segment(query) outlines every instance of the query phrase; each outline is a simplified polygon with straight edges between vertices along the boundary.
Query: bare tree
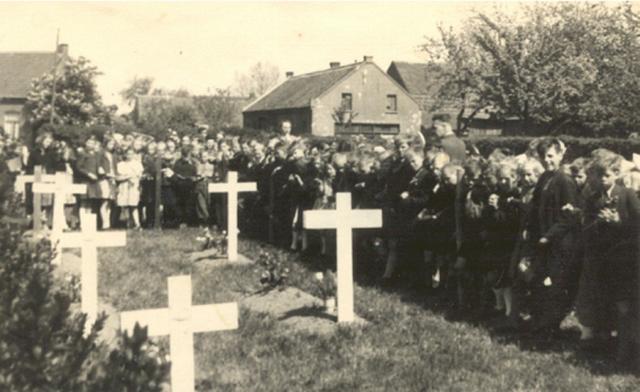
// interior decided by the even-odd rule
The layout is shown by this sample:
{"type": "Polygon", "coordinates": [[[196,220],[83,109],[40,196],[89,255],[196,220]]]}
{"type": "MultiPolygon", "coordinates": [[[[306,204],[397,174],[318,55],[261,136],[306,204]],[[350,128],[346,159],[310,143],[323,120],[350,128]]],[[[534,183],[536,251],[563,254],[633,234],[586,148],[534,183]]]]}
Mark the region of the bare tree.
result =
{"type": "Polygon", "coordinates": [[[240,96],[255,97],[259,96],[263,94],[278,83],[280,71],[279,71],[278,67],[266,62],[259,62],[250,67],[250,68],[246,74],[236,75],[236,84],[234,87],[235,92],[240,96]]]}

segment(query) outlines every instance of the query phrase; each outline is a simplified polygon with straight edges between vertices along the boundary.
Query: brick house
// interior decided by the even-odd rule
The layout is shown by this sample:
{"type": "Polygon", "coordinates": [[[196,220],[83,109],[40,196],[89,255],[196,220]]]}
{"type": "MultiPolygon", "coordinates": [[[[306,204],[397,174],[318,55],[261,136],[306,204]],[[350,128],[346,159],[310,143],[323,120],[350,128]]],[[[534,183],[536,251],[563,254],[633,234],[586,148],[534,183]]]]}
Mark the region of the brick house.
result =
{"type": "Polygon", "coordinates": [[[430,126],[433,114],[447,114],[451,117],[452,127],[457,127],[462,106],[462,102],[451,101],[436,105],[436,96],[440,87],[437,78],[438,70],[425,63],[413,63],[397,61],[392,61],[387,71],[390,77],[400,84],[419,103],[421,112],[423,125],[430,126]]]}
{"type": "Polygon", "coordinates": [[[418,132],[421,125],[420,110],[417,102],[409,95],[407,91],[375,64],[372,57],[366,55],[362,61],[343,66],[333,61],[328,69],[296,76],[287,72],[287,79],[253,102],[243,112],[244,126],[248,128],[261,129],[278,129],[282,121],[287,120],[291,121],[293,134],[308,134],[322,136],[359,133],[364,134],[396,134],[402,132],[418,132]]]}
{"type": "Polygon", "coordinates": [[[57,64],[60,66],[68,56],[68,45],[60,44],[55,52],[10,52],[0,53],[0,125],[11,138],[18,138],[23,134],[23,130],[26,120],[25,106],[28,93],[31,87],[32,80],[52,71],[57,64]]]}

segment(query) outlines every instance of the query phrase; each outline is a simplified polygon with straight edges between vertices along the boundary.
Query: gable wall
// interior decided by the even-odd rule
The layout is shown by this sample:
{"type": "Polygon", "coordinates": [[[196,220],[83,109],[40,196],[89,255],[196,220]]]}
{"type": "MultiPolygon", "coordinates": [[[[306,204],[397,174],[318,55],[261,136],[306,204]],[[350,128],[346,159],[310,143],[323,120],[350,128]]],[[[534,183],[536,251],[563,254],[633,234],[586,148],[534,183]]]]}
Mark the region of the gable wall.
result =
{"type": "Polygon", "coordinates": [[[335,135],[335,121],[333,117],[334,111],[340,106],[343,93],[352,93],[352,105],[354,116],[353,123],[377,124],[398,124],[400,132],[416,132],[420,130],[421,120],[420,110],[417,103],[400,87],[389,78],[385,73],[372,63],[363,63],[356,71],[334,86],[322,96],[312,101],[312,131],[314,135],[322,136],[335,135]],[[397,112],[387,112],[387,94],[395,94],[397,98],[397,112]]]}

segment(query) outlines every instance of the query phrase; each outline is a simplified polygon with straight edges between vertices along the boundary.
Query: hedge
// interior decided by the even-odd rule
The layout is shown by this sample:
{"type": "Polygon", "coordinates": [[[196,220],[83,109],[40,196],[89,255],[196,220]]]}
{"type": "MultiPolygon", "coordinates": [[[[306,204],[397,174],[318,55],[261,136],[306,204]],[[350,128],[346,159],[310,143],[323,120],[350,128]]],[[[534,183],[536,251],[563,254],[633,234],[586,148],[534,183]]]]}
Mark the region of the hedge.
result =
{"type": "MultiPolygon", "coordinates": [[[[566,159],[571,160],[580,157],[589,156],[593,150],[600,148],[604,148],[622,155],[627,159],[631,159],[633,153],[640,153],[640,139],[600,138],[589,138],[570,136],[557,136],[567,145],[566,159]]],[[[519,154],[525,152],[529,144],[536,137],[518,136],[476,136],[464,138],[467,145],[475,145],[483,156],[486,156],[497,148],[509,151],[514,154],[519,154]]]]}

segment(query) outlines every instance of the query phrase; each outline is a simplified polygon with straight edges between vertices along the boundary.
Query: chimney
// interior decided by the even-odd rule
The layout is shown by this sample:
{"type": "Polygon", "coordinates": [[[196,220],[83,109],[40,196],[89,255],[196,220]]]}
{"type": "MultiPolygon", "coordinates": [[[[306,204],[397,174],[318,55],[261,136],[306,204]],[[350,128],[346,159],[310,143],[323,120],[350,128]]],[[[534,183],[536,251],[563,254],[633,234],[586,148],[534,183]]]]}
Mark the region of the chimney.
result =
{"type": "Polygon", "coordinates": [[[366,55],[363,57],[363,61],[366,62],[373,62],[373,56],[368,56],[366,55]]]}
{"type": "Polygon", "coordinates": [[[287,71],[285,74],[286,78],[288,79],[293,77],[294,76],[294,72],[292,71],[287,71]]]}
{"type": "Polygon", "coordinates": [[[336,68],[340,66],[340,62],[331,62],[329,63],[330,67],[331,68],[336,68]]]}
{"type": "Polygon", "coordinates": [[[64,44],[59,44],[57,48],[57,54],[61,55],[62,56],[67,56],[68,54],[68,44],[66,44],[62,43],[64,44]]]}

